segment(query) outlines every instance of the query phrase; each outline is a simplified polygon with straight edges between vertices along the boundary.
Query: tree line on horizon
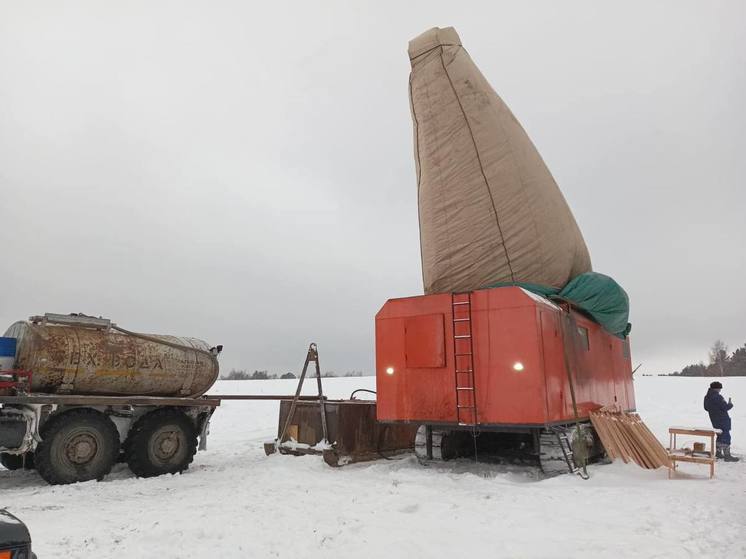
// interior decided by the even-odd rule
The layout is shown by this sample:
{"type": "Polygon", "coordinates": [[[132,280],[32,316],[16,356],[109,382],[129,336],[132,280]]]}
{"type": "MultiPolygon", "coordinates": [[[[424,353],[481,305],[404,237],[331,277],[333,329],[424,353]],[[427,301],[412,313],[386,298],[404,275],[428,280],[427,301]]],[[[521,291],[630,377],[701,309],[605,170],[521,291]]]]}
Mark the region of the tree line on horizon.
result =
{"type": "MultiPolygon", "coordinates": [[[[229,373],[220,377],[221,380],[258,380],[283,379],[294,379],[299,376],[292,372],[288,372],[279,376],[266,370],[256,370],[250,373],[246,370],[231,369],[229,373]]],[[[355,370],[349,371],[342,375],[338,375],[335,371],[326,371],[321,374],[322,378],[339,377],[360,377],[364,376],[362,371],[355,370]]],[[[315,377],[315,371],[307,371],[307,378],[311,378],[315,377]]]]}
{"type": "Polygon", "coordinates": [[[710,348],[708,365],[701,361],[696,364],[692,364],[685,366],[682,370],[672,373],[672,376],[720,377],[737,376],[746,376],[746,343],[731,353],[728,352],[728,346],[721,340],[716,340],[710,348]]]}

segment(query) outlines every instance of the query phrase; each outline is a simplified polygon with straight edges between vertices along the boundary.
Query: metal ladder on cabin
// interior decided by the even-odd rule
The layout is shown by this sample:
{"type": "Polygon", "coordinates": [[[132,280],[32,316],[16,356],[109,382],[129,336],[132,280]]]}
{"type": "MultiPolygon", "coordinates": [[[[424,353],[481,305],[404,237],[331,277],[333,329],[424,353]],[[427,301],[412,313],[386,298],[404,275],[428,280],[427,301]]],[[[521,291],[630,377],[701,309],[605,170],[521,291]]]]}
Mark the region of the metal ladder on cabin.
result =
{"type": "Polygon", "coordinates": [[[582,463],[580,465],[576,460],[571,437],[572,433],[565,428],[557,427],[550,427],[540,435],[540,446],[541,450],[540,459],[541,468],[545,474],[554,475],[565,473],[576,474],[584,479],[588,479],[588,475],[582,463]]]}
{"type": "Polygon", "coordinates": [[[567,432],[559,430],[554,430],[558,443],[563,455],[565,463],[567,466],[569,473],[574,474],[580,472],[581,468],[576,464],[572,444],[567,432]]]}
{"type": "Polygon", "coordinates": [[[456,409],[457,422],[461,426],[470,426],[476,428],[477,422],[477,414],[475,384],[471,308],[471,292],[465,293],[452,293],[452,302],[453,340],[455,367],[456,409]]]}

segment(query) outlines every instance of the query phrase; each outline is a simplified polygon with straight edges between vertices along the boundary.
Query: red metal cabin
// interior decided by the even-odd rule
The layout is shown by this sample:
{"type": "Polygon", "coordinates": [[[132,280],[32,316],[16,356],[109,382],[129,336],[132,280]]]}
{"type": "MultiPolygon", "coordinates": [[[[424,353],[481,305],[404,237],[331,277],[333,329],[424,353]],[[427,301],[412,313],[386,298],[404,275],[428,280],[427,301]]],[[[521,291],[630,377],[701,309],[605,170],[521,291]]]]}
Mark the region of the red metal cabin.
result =
{"type": "Polygon", "coordinates": [[[376,316],[377,419],[383,422],[406,422],[443,426],[478,426],[497,431],[519,427],[537,428],[574,422],[574,416],[566,363],[570,363],[580,419],[587,419],[589,411],[614,403],[624,410],[633,410],[635,406],[629,343],[608,333],[599,325],[578,312],[571,311],[574,319],[566,322],[567,312],[549,300],[518,287],[501,287],[460,294],[439,294],[388,300],[376,316]],[[562,335],[568,323],[577,328],[577,335],[562,335]],[[567,338],[573,339],[574,349],[568,349],[567,338]]]}

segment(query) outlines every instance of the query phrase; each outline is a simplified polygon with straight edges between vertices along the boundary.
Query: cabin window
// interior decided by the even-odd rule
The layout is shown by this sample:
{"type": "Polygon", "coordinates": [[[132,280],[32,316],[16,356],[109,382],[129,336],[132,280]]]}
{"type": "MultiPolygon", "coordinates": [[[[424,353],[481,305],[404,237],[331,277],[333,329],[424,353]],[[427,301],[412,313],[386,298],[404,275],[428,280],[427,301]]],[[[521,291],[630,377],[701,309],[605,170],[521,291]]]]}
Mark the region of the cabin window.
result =
{"type": "Polygon", "coordinates": [[[579,336],[580,342],[580,346],[586,351],[590,351],[589,336],[588,329],[579,325],[577,329],[579,336]]]}
{"type": "Polygon", "coordinates": [[[622,343],[623,356],[624,358],[628,358],[630,357],[630,353],[629,340],[624,340],[623,345],[622,343]]]}

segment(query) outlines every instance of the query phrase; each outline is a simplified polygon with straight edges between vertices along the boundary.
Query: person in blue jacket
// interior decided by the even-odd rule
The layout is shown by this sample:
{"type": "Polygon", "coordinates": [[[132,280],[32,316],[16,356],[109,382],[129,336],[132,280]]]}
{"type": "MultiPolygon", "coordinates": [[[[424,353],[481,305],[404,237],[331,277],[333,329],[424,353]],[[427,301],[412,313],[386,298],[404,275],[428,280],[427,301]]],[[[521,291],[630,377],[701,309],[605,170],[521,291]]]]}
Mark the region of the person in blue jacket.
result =
{"type": "Polygon", "coordinates": [[[722,386],[721,382],[716,381],[711,383],[708,391],[704,398],[704,409],[708,412],[713,427],[722,431],[717,437],[717,447],[716,456],[723,459],[727,462],[734,462],[739,461],[739,458],[732,456],[730,450],[731,439],[730,435],[731,425],[731,421],[728,411],[734,406],[730,399],[726,402],[724,398],[720,393],[722,386]]]}

